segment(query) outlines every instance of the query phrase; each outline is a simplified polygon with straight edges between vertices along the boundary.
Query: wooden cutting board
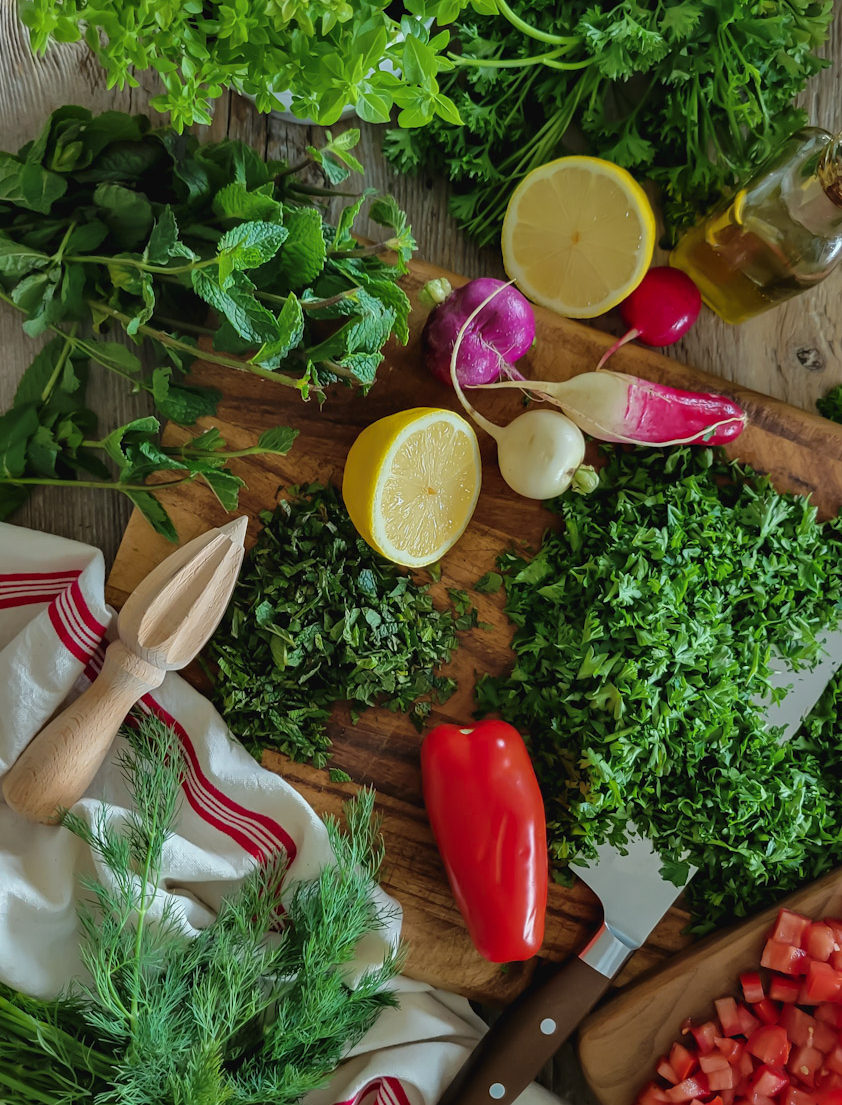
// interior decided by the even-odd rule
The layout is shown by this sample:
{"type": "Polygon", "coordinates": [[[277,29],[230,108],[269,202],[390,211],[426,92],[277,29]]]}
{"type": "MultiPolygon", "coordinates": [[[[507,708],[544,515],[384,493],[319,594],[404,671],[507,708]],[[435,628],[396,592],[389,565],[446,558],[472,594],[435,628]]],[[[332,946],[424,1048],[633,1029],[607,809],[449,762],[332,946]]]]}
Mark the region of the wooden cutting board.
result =
{"type": "MultiPolygon", "coordinates": [[[[331,765],[346,770],[357,784],[372,783],[378,791],[387,849],[386,886],[404,905],[404,932],[411,946],[408,973],[483,1001],[506,1002],[527,985],[535,962],[499,969],[475,953],[453,901],[424,815],[418,761],[419,734],[405,717],[378,710],[368,711],[354,727],[344,709],[337,709],[329,729],[335,749],[331,765]]],[[[372,390],[366,398],[342,388],[332,391],[324,406],[302,403],[290,389],[202,362],[194,367],[195,380],[218,387],[224,395],[215,420],[232,449],[252,446],[262,430],[281,423],[295,426],[301,433],[288,457],[246,457],[231,465],[248,483],[240,498],[242,511],[249,516],[249,544],[259,533],[258,512],[275,504],[280,487],[296,483],[340,481],[346,451],[361,428],[378,418],[416,404],[458,408],[451,389],[429,378],[419,362],[419,336],[427,312],[416,301],[417,292],[428,279],[447,274],[454,285],[464,281],[418,261],[404,284],[414,303],[409,347],[390,349],[372,390]]],[[[685,389],[726,391],[747,409],[751,424],[729,452],[770,473],[778,488],[811,494],[824,515],[842,507],[842,428],[819,417],[667,359],[640,346],[628,345],[613,357],[612,367],[685,389]]],[[[515,496],[503,483],[496,465],[494,443],[482,433],[483,487],[474,519],[456,548],[445,558],[438,596],[447,586],[469,589],[494,563],[495,556],[515,538],[535,546],[554,519],[538,503],[515,496]]],[[[471,716],[475,672],[503,673],[509,664],[511,628],[502,612],[503,596],[474,595],[480,618],[492,627],[466,635],[448,670],[459,683],[458,691],[435,715],[436,719],[462,722],[471,716]]],[[[537,342],[519,366],[531,378],[563,378],[594,368],[611,337],[537,308],[537,342]]],[[[571,889],[551,886],[544,956],[558,961],[582,944],[600,914],[595,897],[578,881],[571,889]]],[[[108,600],[119,607],[143,576],[173,550],[136,512],[129,523],[108,582],[108,600]]],[[[184,541],[227,518],[208,489],[192,483],[169,492],[166,504],[184,541]]],[[[329,783],[328,775],[266,751],[263,765],[284,775],[320,811],[334,811],[353,787],[329,783]]],[[[688,915],[675,907],[657,928],[644,949],[634,956],[620,980],[632,977],[690,943],[682,933],[688,915]]],[[[489,417],[505,423],[521,409],[516,392],[496,392],[473,399],[489,417]]],[[[170,442],[187,438],[187,431],[172,426],[166,431],[170,442]]]]}
{"type": "Polygon", "coordinates": [[[586,1078],[603,1105],[631,1105],[640,1087],[654,1076],[655,1061],[679,1037],[681,1023],[689,1016],[698,1022],[712,1018],[714,998],[738,992],[738,976],[743,970],[757,970],[766,936],[779,908],[785,906],[814,918],[842,916],[842,869],[837,869],[748,921],[707,938],[626,989],[589,1018],[580,1030],[579,1053],[586,1078]]]}

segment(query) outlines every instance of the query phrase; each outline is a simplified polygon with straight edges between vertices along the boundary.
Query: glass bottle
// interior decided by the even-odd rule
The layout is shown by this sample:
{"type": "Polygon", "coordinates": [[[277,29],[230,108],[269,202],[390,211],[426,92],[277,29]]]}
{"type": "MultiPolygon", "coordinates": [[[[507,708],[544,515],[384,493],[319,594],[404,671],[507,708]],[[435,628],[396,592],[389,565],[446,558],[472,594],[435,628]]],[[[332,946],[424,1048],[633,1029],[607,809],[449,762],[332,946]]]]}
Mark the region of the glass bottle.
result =
{"type": "Polygon", "coordinates": [[[824,129],[809,127],[792,134],[743,187],[683,235],[672,252],[669,263],[687,273],[697,285],[705,302],[726,321],[735,324],[770,308],[822,281],[842,257],[842,132],[834,136],[824,129]]]}

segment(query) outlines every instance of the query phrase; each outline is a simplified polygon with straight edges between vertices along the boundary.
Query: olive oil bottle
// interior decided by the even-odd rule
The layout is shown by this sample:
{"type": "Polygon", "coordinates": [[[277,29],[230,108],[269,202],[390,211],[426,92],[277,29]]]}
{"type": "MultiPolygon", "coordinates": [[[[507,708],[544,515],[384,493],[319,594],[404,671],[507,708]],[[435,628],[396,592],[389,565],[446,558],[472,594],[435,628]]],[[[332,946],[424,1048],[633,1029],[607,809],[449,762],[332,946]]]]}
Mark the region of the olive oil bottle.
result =
{"type": "Polygon", "coordinates": [[[820,128],[805,128],[792,135],[740,190],[682,236],[670,257],[670,264],[688,274],[697,285],[705,302],[727,322],[738,323],[804,291],[823,280],[842,257],[842,133],[835,136],[820,128]]]}

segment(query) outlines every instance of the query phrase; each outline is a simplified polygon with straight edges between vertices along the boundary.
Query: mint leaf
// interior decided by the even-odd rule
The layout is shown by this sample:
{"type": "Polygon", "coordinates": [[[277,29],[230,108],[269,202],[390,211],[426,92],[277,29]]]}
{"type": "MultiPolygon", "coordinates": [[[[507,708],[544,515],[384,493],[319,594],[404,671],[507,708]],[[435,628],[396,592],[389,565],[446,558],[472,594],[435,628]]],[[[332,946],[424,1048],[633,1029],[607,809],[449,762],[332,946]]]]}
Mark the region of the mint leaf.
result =
{"type": "Polygon", "coordinates": [[[297,430],[282,425],[263,432],[258,439],[258,445],[260,449],[268,453],[286,455],[290,450],[298,434],[297,430]]]}
{"type": "Polygon", "coordinates": [[[300,290],[312,284],[323,270],[326,256],[326,246],[321,215],[316,209],[287,207],[284,211],[284,222],[288,235],[270,268],[273,280],[281,281],[294,290],[300,290]]]}

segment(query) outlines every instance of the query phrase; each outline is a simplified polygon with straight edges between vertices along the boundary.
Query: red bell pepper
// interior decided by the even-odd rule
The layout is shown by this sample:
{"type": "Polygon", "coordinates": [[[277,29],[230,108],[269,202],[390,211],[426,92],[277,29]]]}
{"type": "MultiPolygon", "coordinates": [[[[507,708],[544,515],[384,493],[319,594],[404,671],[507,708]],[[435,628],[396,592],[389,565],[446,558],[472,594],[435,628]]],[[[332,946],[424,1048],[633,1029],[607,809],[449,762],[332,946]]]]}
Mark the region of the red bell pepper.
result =
{"type": "Polygon", "coordinates": [[[431,826],[456,900],[478,952],[492,962],[524,961],[537,953],[543,941],[548,881],[548,862],[545,815],[542,797],[526,746],[516,730],[504,722],[489,719],[467,728],[443,723],[427,734],[420,751],[424,798],[431,826]]]}

